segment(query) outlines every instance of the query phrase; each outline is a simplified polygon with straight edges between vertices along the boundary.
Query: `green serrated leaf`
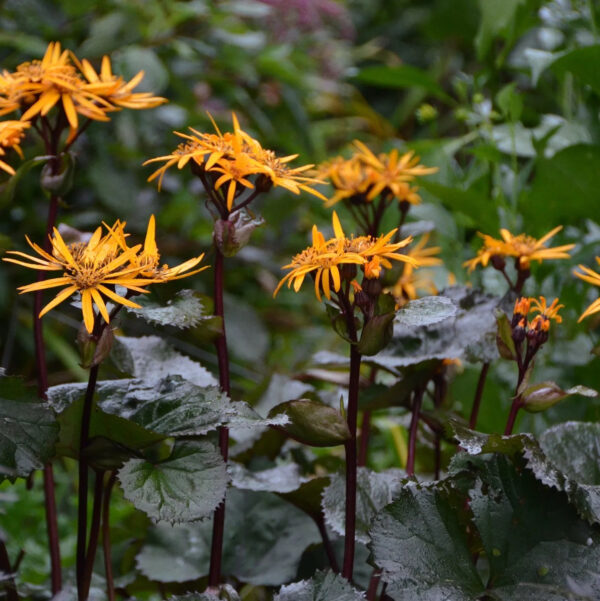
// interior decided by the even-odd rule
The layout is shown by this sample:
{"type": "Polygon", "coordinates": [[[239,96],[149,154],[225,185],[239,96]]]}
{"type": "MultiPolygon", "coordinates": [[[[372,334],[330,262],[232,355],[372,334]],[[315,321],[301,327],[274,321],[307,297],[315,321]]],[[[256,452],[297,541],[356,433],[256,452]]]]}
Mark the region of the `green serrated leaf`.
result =
{"type": "Polygon", "coordinates": [[[144,336],[138,338],[119,336],[115,339],[114,347],[111,352],[111,357],[121,371],[150,383],[157,382],[167,376],[178,375],[198,386],[206,386],[217,385],[217,380],[208,370],[198,363],[176,351],[163,339],[157,336],[144,336]]]}
{"type": "Polygon", "coordinates": [[[0,376],[0,476],[13,477],[27,477],[33,470],[41,468],[53,455],[59,428],[52,410],[40,400],[34,390],[26,388],[22,380],[15,377],[0,376]]]}
{"type": "MultiPolygon", "coordinates": [[[[357,474],[356,540],[365,543],[369,542],[368,530],[372,521],[380,510],[391,502],[400,489],[401,478],[406,474],[399,470],[388,470],[379,474],[364,467],[359,467],[357,474]]],[[[345,535],[345,506],[341,499],[345,499],[345,477],[341,474],[333,474],[331,478],[331,482],[324,491],[322,501],[322,507],[326,522],[336,534],[345,535]]]]}
{"type": "MultiPolygon", "coordinates": [[[[103,412],[126,419],[145,429],[167,436],[181,437],[202,435],[223,425],[251,428],[285,424],[287,420],[283,415],[272,419],[263,419],[246,404],[242,402],[233,402],[215,386],[198,386],[178,376],[168,376],[157,381],[148,381],[129,379],[102,381],[97,384],[96,391],[97,406],[103,412]]],[[[52,387],[48,390],[48,399],[56,410],[60,411],[82,397],[86,389],[86,384],[69,384],[52,387]]]]}
{"type": "Polygon", "coordinates": [[[208,297],[191,290],[182,290],[176,295],[175,299],[168,301],[167,305],[162,306],[146,298],[141,298],[136,301],[143,307],[139,309],[129,309],[127,310],[155,325],[172,326],[181,329],[195,327],[201,323],[208,322],[215,319],[211,312],[208,297]]]}
{"type": "Polygon", "coordinates": [[[118,471],[118,478],[125,497],[137,508],[155,520],[163,520],[173,523],[195,521],[208,517],[224,498],[229,479],[225,464],[218,450],[208,442],[177,442],[169,459],[158,463],[152,463],[142,459],[131,459],[118,471]]]}
{"type": "Polygon", "coordinates": [[[288,423],[280,427],[289,436],[305,444],[317,447],[335,446],[343,443],[351,437],[346,421],[340,413],[331,407],[320,402],[307,399],[300,399],[286,402],[275,407],[269,413],[269,418],[285,414],[289,419],[288,423]]]}
{"type": "Polygon", "coordinates": [[[325,572],[317,572],[311,579],[283,586],[274,598],[274,601],[360,601],[365,599],[364,594],[353,588],[351,584],[343,577],[330,571],[325,572]]]}
{"type": "MultiPolygon", "coordinates": [[[[279,586],[295,578],[301,556],[308,546],[320,541],[320,536],[313,520],[298,509],[272,493],[232,490],[228,491],[222,573],[251,584],[266,586],[279,586]]],[[[138,568],[146,577],[159,582],[181,582],[198,579],[208,573],[212,532],[212,521],[208,520],[203,522],[172,527],[167,524],[160,524],[149,531],[148,540],[136,558],[138,568]]]]}
{"type": "MultiPolygon", "coordinates": [[[[94,443],[94,439],[98,438],[112,444],[114,468],[119,467],[126,458],[138,455],[140,450],[165,439],[165,435],[145,428],[129,420],[122,417],[104,412],[98,406],[94,406],[91,413],[89,437],[93,447],[107,458],[108,449],[106,444],[100,442],[94,443]]],[[[58,420],[60,427],[60,433],[56,447],[56,454],[74,458],[79,458],[79,445],[84,401],[82,397],[78,399],[59,413],[58,420]]]]}
{"type": "Polygon", "coordinates": [[[234,588],[231,585],[225,584],[219,586],[219,590],[217,592],[191,593],[184,595],[169,596],[169,601],[240,601],[240,597],[234,588]]]}
{"type": "Polygon", "coordinates": [[[429,296],[409,302],[398,311],[396,317],[396,323],[400,326],[409,328],[433,325],[455,316],[458,310],[456,305],[448,298],[443,296],[429,296]]]}
{"type": "Polygon", "coordinates": [[[406,313],[399,312],[394,324],[394,336],[387,348],[368,360],[374,364],[397,373],[400,368],[435,359],[459,358],[474,362],[489,362],[497,357],[496,338],[497,327],[495,313],[500,299],[483,293],[477,290],[457,286],[446,289],[440,296],[421,299],[424,303],[414,305],[420,301],[409,303],[406,313]],[[424,325],[418,325],[421,320],[424,325]]]}
{"type": "Polygon", "coordinates": [[[238,489],[279,493],[289,493],[298,489],[306,479],[301,477],[299,466],[293,463],[279,465],[273,468],[257,471],[253,471],[238,463],[232,462],[228,462],[228,470],[232,480],[232,485],[238,489]]]}
{"type": "Polygon", "coordinates": [[[382,569],[382,580],[387,583],[387,593],[396,601],[436,601],[440,599],[451,599],[455,601],[474,601],[478,599],[484,588],[473,562],[465,529],[457,518],[457,506],[460,507],[461,500],[459,494],[444,484],[428,488],[410,485],[402,489],[395,501],[379,512],[371,528],[371,548],[375,564],[382,569]]]}

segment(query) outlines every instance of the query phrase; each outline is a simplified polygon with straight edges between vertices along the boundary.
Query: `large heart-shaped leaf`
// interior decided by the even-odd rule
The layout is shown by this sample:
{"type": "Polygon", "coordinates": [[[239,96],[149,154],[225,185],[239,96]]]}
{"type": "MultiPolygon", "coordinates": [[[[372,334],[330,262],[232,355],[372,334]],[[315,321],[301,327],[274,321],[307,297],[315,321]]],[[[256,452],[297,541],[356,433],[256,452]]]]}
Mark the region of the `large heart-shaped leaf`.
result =
{"type": "Polygon", "coordinates": [[[229,479],[225,464],[216,448],[208,442],[178,442],[167,460],[156,463],[141,459],[131,459],[118,471],[118,477],[125,496],[136,507],[155,520],[164,520],[172,523],[198,520],[209,516],[224,498],[229,479]]]}

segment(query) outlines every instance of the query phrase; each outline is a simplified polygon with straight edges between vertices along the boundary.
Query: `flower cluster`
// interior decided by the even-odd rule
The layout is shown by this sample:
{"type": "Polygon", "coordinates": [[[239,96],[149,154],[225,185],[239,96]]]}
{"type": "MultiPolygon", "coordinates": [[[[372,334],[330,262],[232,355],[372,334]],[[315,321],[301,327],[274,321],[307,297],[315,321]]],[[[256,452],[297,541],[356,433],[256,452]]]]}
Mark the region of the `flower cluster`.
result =
{"type": "Polygon", "coordinates": [[[464,266],[469,268],[469,272],[473,271],[479,264],[486,268],[491,259],[493,265],[496,266],[495,261],[500,261],[499,265],[502,270],[504,266],[503,261],[505,257],[514,257],[516,268],[524,271],[530,269],[530,263],[535,260],[539,262],[548,259],[557,259],[570,258],[568,252],[576,245],[570,244],[550,248],[546,246],[546,242],[562,229],[562,226],[558,226],[538,240],[525,234],[514,235],[505,229],[500,229],[501,239],[496,239],[486,234],[477,233],[485,242],[479,250],[476,257],[465,262],[464,266]]]}
{"type": "Polygon", "coordinates": [[[397,243],[390,242],[396,233],[396,229],[376,238],[371,236],[347,237],[344,233],[337,215],[334,210],[332,219],[335,236],[327,240],[315,225],[312,230],[312,245],[292,258],[292,262],[282,268],[291,270],[279,283],[274,293],[274,297],[285,283],[297,292],[300,288],[307,274],[311,273],[314,277],[316,297],[321,301],[321,288],[327,299],[331,299],[331,290],[339,292],[342,280],[349,281],[357,291],[361,289],[360,285],[355,280],[358,265],[363,269],[365,280],[380,278],[382,268],[392,268],[391,259],[416,265],[417,261],[408,255],[395,252],[405,247],[412,241],[411,236],[397,243]]]}
{"type": "MultiPolygon", "coordinates": [[[[18,110],[22,112],[20,121],[25,124],[20,130],[14,124],[19,121],[8,121],[6,127],[11,128],[15,135],[7,138],[4,131],[0,131],[0,143],[3,148],[10,146],[19,152],[18,145],[19,137],[15,134],[20,133],[39,117],[46,117],[53,107],[59,107],[70,129],[69,139],[73,139],[79,129],[79,115],[92,120],[108,121],[107,113],[125,108],[142,109],[154,107],[167,101],[148,92],[133,92],[145,74],[141,70],[129,83],[121,77],[113,74],[109,57],[104,56],[99,75],[87,60],[79,61],[75,55],[67,50],[62,50],[59,42],[51,42],[41,60],[34,60],[20,64],[13,72],[3,70],[0,76],[0,115],[6,115],[18,110]]],[[[10,173],[15,172],[5,164],[0,164],[1,168],[10,173]]]]}
{"type": "Polygon", "coordinates": [[[555,299],[549,306],[544,296],[540,296],[539,299],[523,297],[516,299],[511,324],[513,341],[518,345],[527,339],[529,346],[533,349],[539,348],[547,339],[550,328],[551,320],[555,320],[557,324],[562,322],[562,317],[557,313],[565,306],[558,303],[558,299],[555,299]],[[530,320],[527,319],[531,312],[539,313],[530,320]]]}
{"type": "Polygon", "coordinates": [[[354,152],[350,158],[337,157],[320,165],[316,172],[318,177],[329,180],[335,191],[333,196],[326,202],[326,206],[332,206],[338,202],[346,200],[354,202],[371,202],[380,195],[394,198],[400,202],[418,204],[421,200],[416,186],[412,185],[416,176],[435,173],[438,169],[421,166],[419,157],[410,152],[400,155],[397,149],[376,155],[363,143],[357,140],[353,142],[354,152]]]}
{"type": "Polygon", "coordinates": [[[106,231],[103,235],[103,227],[98,227],[87,242],[66,243],[56,227],[50,241],[50,253],[28,239],[28,243],[39,256],[32,256],[19,251],[11,251],[7,253],[20,258],[6,258],[2,260],[40,271],[62,271],[62,276],[19,287],[21,293],[53,288],[64,288],[40,311],[39,318],[78,291],[80,295],[84,323],[88,332],[92,333],[96,317],[94,311],[94,305],[106,323],[110,322],[110,315],[106,305],[106,300],[133,308],[140,306],[129,299],[130,295],[148,292],[145,288],[149,285],[189,276],[204,270],[207,266],[191,271],[204,258],[203,254],[172,268],[160,264],[160,257],[155,240],[155,219],[151,216],[148,226],[144,245],[128,246],[124,222],[117,221],[112,227],[105,225],[106,231]],[[119,295],[115,286],[120,286],[128,291],[126,296],[119,295]]]}
{"type": "Polygon", "coordinates": [[[217,192],[227,184],[225,199],[227,211],[234,211],[234,202],[244,189],[252,189],[258,192],[266,191],[273,186],[283,187],[296,194],[304,191],[324,199],[320,193],[312,188],[309,184],[319,184],[319,180],[304,175],[313,165],[292,168],[287,165],[299,155],[279,157],[272,150],[264,149],[259,142],[242,129],[235,114],[233,114],[233,132],[222,133],[211,117],[216,133],[202,133],[190,127],[191,134],[173,132],[185,140],[171,154],[151,159],[143,164],[165,161],[162,166],[149,176],[148,182],[158,178],[158,186],[160,190],[165,172],[175,164],[179,170],[190,164],[194,173],[209,184],[207,190],[217,192]],[[249,177],[256,176],[254,183],[249,177]]]}

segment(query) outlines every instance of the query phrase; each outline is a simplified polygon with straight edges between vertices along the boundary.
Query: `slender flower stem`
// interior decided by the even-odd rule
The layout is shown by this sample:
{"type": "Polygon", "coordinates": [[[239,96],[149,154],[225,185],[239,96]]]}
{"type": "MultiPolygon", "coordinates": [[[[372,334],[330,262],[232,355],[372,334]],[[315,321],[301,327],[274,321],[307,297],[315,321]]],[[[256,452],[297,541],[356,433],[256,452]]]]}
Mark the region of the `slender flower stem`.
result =
{"type": "MultiPolygon", "coordinates": [[[[227,346],[223,304],[224,272],[224,256],[217,247],[214,268],[214,295],[215,315],[222,317],[222,333],[215,341],[218,362],[220,387],[228,396],[230,392],[229,361],[227,346]]],[[[220,581],[223,544],[225,513],[225,499],[214,512],[210,565],[208,583],[208,587],[217,587],[220,581]]],[[[228,461],[228,452],[229,432],[227,427],[219,427],[219,446],[224,462],[228,461]]]]}
{"type": "MultiPolygon", "coordinates": [[[[47,462],[43,470],[45,513],[51,565],[51,585],[53,594],[58,593],[62,587],[62,579],[57,517],[54,480],[52,464],[47,462]]],[[[34,293],[33,310],[33,320],[35,359],[38,382],[38,394],[40,398],[45,400],[48,386],[47,370],[42,320],[39,316],[43,306],[43,290],[39,290],[34,293]]],[[[50,236],[55,225],[58,210],[59,198],[53,195],[50,199],[46,227],[46,234],[43,244],[43,249],[49,252],[51,247],[49,235],[50,236]]],[[[39,270],[37,274],[37,281],[43,281],[47,275],[45,271],[39,270]]]]}
{"type": "Polygon", "coordinates": [[[79,473],[78,506],[77,542],[76,561],[76,570],[79,601],[86,601],[87,593],[84,588],[86,557],[88,477],[88,467],[84,452],[89,440],[89,432],[94,393],[99,369],[99,365],[91,366],[84,402],[82,417],[79,450],[79,473]]]}
{"type": "Polygon", "coordinates": [[[368,444],[370,435],[371,417],[371,411],[367,410],[363,412],[363,417],[361,426],[360,441],[358,456],[357,462],[358,466],[364,466],[366,465],[368,450],[368,444]]]}
{"type": "Polygon", "coordinates": [[[475,394],[469,421],[469,426],[471,429],[475,429],[476,425],[484,388],[488,371],[490,366],[490,362],[485,362],[482,367],[478,381],[475,394]]]}
{"type": "Polygon", "coordinates": [[[86,554],[83,585],[84,597],[86,600],[89,592],[98,542],[99,538],[104,486],[104,471],[96,471],[95,479],[92,516],[90,530],[89,541],[86,554]]]}
{"type": "Polygon", "coordinates": [[[111,471],[104,493],[104,497],[102,511],[102,539],[106,581],[107,585],[107,596],[109,601],[116,601],[112,565],[110,538],[110,500],[113,487],[116,481],[116,471],[111,471]]]}
{"type": "Polygon", "coordinates": [[[367,601],[376,601],[376,595],[378,587],[380,582],[381,576],[381,569],[375,568],[372,573],[369,584],[366,594],[367,601]]]}
{"type": "Polygon", "coordinates": [[[416,442],[418,426],[420,415],[423,396],[424,392],[423,389],[417,389],[414,393],[412,411],[412,416],[410,425],[408,447],[406,470],[407,476],[414,476],[414,468],[416,452],[416,442]]]}
{"type": "Polygon", "coordinates": [[[4,541],[0,537],[0,569],[3,573],[4,576],[3,581],[3,585],[6,601],[19,601],[19,597],[14,579],[14,573],[16,570],[11,565],[9,556],[4,541]]]}
{"type": "Polygon", "coordinates": [[[352,581],[355,547],[356,513],[357,463],[357,424],[359,385],[361,356],[356,347],[357,333],[354,318],[354,312],[346,292],[337,294],[345,316],[349,338],[352,342],[350,349],[350,365],[347,422],[350,433],[350,438],[345,444],[346,466],[346,491],[345,514],[345,544],[342,574],[347,580],[352,581]]]}
{"type": "Polygon", "coordinates": [[[317,526],[322,539],[323,545],[331,567],[335,573],[339,573],[339,566],[332,546],[326,528],[322,514],[319,516],[313,518],[317,526]]]}
{"type": "Polygon", "coordinates": [[[515,392],[515,396],[511,406],[508,419],[505,428],[504,435],[511,435],[513,430],[517,415],[520,409],[524,406],[524,402],[522,396],[519,392],[530,362],[531,358],[527,359],[527,357],[523,363],[520,359],[520,352],[518,352],[517,357],[519,359],[518,364],[519,373],[518,376],[518,380],[515,392]]]}

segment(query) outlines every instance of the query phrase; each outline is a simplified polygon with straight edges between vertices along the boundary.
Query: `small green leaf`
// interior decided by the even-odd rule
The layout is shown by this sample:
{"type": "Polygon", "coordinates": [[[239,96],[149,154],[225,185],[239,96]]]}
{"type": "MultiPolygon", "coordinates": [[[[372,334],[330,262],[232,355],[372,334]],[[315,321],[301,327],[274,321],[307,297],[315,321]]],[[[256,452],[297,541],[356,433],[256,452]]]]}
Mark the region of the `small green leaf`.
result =
{"type": "Polygon", "coordinates": [[[14,377],[7,377],[0,374],[0,477],[27,477],[33,470],[41,468],[53,455],[59,428],[53,413],[49,407],[39,399],[35,391],[26,387],[21,379],[14,377]]]}
{"type": "Polygon", "coordinates": [[[292,438],[310,446],[321,447],[335,446],[343,443],[350,438],[350,433],[346,422],[337,410],[320,402],[307,399],[299,399],[280,404],[269,412],[269,418],[284,414],[291,420],[286,424],[279,427],[292,438]]]}
{"type": "MultiPolygon", "coordinates": [[[[392,502],[395,496],[400,490],[401,479],[405,474],[399,470],[393,470],[377,473],[364,467],[359,467],[357,473],[356,540],[365,543],[369,542],[368,530],[374,517],[387,505],[392,502]]],[[[345,477],[341,474],[333,474],[331,478],[331,482],[324,491],[322,501],[322,507],[327,524],[338,534],[345,535],[345,504],[339,501],[345,498],[346,486],[345,477]]]]}
{"type": "Polygon", "coordinates": [[[507,316],[504,312],[499,312],[497,318],[497,324],[498,328],[496,340],[498,350],[502,358],[510,360],[515,360],[516,356],[516,350],[513,338],[512,337],[512,328],[507,316]]]}
{"type": "Polygon", "coordinates": [[[69,192],[73,183],[75,168],[75,156],[68,152],[62,153],[57,157],[59,163],[57,172],[54,171],[55,167],[55,161],[49,161],[45,163],[42,169],[40,180],[41,188],[51,195],[64,196],[69,192]]]}
{"type": "Polygon", "coordinates": [[[22,163],[15,173],[6,183],[2,188],[0,192],[0,207],[3,207],[11,203],[14,197],[17,186],[20,180],[33,168],[38,165],[47,163],[54,156],[48,155],[35,157],[22,163]]]}
{"type": "Polygon", "coordinates": [[[283,586],[274,598],[274,601],[360,601],[365,599],[364,594],[353,588],[351,584],[343,577],[330,571],[325,572],[317,572],[311,579],[283,586]]]}
{"type": "Polygon", "coordinates": [[[594,398],[598,396],[597,391],[583,386],[578,386],[565,390],[561,389],[557,384],[551,381],[546,381],[527,387],[523,392],[524,410],[534,413],[543,411],[553,406],[563,399],[576,394],[590,398],[594,398]]]}
{"type": "Polygon", "coordinates": [[[562,74],[567,71],[572,73],[581,84],[590,86],[595,93],[600,95],[600,75],[595,67],[600,60],[600,45],[594,45],[577,48],[563,54],[551,64],[551,69],[557,73],[562,74]]]}
{"type": "Polygon", "coordinates": [[[394,312],[381,315],[374,315],[365,325],[362,330],[360,339],[356,347],[359,353],[368,356],[375,355],[386,347],[393,337],[393,323],[395,315],[394,312]]]}
{"type": "Polygon", "coordinates": [[[194,521],[208,517],[224,498],[229,479],[224,462],[216,448],[208,442],[177,442],[168,460],[156,463],[140,459],[130,459],[117,473],[125,497],[137,508],[155,520],[164,520],[172,523],[194,521]]]}

